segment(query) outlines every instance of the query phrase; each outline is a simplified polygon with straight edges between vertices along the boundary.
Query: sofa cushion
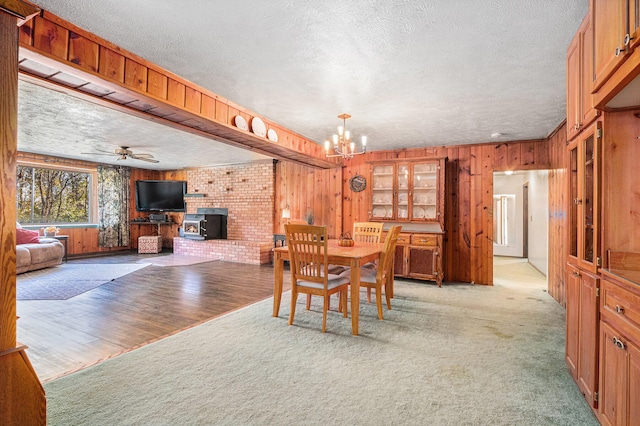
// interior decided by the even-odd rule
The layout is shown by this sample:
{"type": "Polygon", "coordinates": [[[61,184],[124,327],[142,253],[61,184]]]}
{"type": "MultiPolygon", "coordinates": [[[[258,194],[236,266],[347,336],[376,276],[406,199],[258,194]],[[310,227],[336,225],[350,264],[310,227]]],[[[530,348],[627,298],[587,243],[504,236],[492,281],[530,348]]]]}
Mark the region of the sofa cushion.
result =
{"type": "Polygon", "coordinates": [[[39,234],[37,231],[33,231],[21,228],[16,228],[16,244],[20,244],[39,243],[39,234]]]}
{"type": "Polygon", "coordinates": [[[31,263],[31,257],[29,249],[23,246],[16,246],[16,263],[17,273],[20,273],[28,271],[31,263]]]}

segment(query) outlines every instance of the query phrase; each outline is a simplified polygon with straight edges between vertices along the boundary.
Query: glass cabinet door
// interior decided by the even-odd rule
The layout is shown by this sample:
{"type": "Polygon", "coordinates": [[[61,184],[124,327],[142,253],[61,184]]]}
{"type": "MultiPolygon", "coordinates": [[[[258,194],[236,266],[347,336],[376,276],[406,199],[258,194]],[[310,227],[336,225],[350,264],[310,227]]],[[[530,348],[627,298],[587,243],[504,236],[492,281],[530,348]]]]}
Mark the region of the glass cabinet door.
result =
{"type": "Polygon", "coordinates": [[[432,221],[437,219],[438,187],[438,162],[426,162],[424,163],[417,163],[413,165],[412,184],[412,205],[411,216],[413,220],[421,220],[432,221]]]}
{"type": "Polygon", "coordinates": [[[569,189],[570,193],[569,202],[569,255],[575,258],[578,256],[578,207],[580,200],[578,192],[578,148],[576,144],[569,152],[569,189]]]}
{"type": "Polygon", "coordinates": [[[371,217],[374,219],[389,219],[393,218],[394,192],[394,165],[375,165],[372,170],[372,204],[371,217]]]}
{"type": "Polygon", "coordinates": [[[409,218],[409,166],[405,164],[398,165],[397,173],[398,189],[397,218],[405,220],[409,218]]]}
{"type": "Polygon", "coordinates": [[[594,135],[592,132],[587,138],[582,141],[583,147],[583,171],[584,175],[582,183],[583,185],[582,192],[583,196],[581,200],[582,206],[582,228],[583,233],[582,250],[582,259],[590,264],[595,262],[594,253],[594,208],[595,200],[594,196],[595,184],[595,146],[594,135]]]}

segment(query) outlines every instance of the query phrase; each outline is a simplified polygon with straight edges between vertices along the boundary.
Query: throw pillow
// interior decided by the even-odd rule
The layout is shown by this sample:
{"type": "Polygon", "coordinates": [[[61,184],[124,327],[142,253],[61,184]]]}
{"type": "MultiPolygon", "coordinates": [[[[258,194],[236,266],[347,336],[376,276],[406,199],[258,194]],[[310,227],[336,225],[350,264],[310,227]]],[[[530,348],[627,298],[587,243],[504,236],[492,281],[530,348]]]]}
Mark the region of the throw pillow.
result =
{"type": "Polygon", "coordinates": [[[16,229],[17,233],[16,240],[17,244],[39,243],[39,235],[38,231],[33,231],[21,228],[16,229]]]}

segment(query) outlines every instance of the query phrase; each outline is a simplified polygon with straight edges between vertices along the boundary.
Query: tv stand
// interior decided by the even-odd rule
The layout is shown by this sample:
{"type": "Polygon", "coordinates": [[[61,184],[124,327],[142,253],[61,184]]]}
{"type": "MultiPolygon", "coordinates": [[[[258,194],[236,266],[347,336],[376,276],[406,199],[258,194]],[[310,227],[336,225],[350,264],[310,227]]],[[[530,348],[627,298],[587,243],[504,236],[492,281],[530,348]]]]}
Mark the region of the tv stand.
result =
{"type": "Polygon", "coordinates": [[[176,224],[176,222],[170,221],[152,221],[148,220],[144,221],[138,220],[133,220],[129,222],[131,223],[129,224],[139,225],[156,225],[157,227],[157,235],[161,235],[161,226],[166,225],[172,225],[176,224]]]}

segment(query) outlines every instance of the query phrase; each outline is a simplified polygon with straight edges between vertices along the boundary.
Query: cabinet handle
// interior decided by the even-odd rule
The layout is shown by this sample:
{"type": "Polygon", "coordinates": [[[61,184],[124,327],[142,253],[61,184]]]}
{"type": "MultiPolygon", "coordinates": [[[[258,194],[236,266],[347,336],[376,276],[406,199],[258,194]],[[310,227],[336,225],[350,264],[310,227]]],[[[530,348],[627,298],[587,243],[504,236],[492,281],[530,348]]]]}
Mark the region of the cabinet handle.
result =
{"type": "Polygon", "coordinates": [[[574,204],[578,205],[579,204],[583,201],[582,200],[578,198],[576,198],[573,200],[574,204]]]}
{"type": "Polygon", "coordinates": [[[628,46],[631,40],[633,40],[633,38],[629,36],[631,35],[627,33],[625,36],[624,41],[624,45],[627,46],[628,46]]]}
{"type": "Polygon", "coordinates": [[[620,47],[616,47],[615,52],[615,57],[619,57],[620,53],[621,53],[621,49],[620,47]]]}
{"type": "Polygon", "coordinates": [[[620,349],[625,350],[626,348],[626,346],[624,342],[623,342],[619,339],[617,337],[613,337],[613,341],[614,345],[618,347],[620,349]]]}
{"type": "Polygon", "coordinates": [[[572,272],[575,277],[579,277],[581,276],[579,272],[578,271],[574,271],[572,272]]]}
{"type": "Polygon", "coordinates": [[[624,307],[617,305],[616,305],[615,309],[618,314],[624,314],[624,307]]]}

